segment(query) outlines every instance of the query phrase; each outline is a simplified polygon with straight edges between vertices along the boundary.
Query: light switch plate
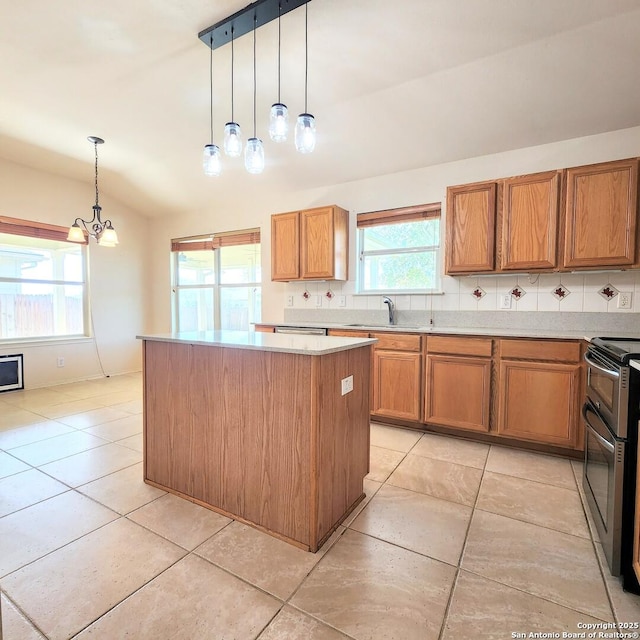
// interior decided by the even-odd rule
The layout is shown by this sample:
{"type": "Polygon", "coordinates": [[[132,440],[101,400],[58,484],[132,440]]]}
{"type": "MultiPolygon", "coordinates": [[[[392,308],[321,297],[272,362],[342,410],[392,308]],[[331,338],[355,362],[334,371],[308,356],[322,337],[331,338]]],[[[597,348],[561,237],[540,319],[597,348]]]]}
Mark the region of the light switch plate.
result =
{"type": "Polygon", "coordinates": [[[346,307],[346,297],[345,295],[341,295],[339,296],[338,297],[338,306],[341,307],[346,307]]]}
{"type": "Polygon", "coordinates": [[[343,396],[353,391],[353,375],[351,375],[341,380],[341,395],[343,396]]]}
{"type": "Polygon", "coordinates": [[[317,307],[321,307],[322,305],[322,296],[320,295],[316,295],[315,298],[315,306],[317,307]]]}
{"type": "Polygon", "coordinates": [[[287,298],[287,307],[293,307],[294,303],[294,296],[292,295],[288,295],[287,298]]]}

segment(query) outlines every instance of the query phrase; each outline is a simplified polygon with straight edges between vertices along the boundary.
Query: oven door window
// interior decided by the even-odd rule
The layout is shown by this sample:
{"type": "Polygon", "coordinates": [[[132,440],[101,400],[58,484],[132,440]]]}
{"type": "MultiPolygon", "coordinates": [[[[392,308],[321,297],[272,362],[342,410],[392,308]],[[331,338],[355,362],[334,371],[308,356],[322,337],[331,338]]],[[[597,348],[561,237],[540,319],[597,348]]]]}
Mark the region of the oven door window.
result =
{"type": "Polygon", "coordinates": [[[612,506],[609,501],[613,498],[611,491],[613,479],[615,458],[614,453],[615,447],[608,429],[599,416],[588,404],[585,412],[586,428],[586,441],[585,476],[597,507],[602,524],[608,530],[610,524],[609,520],[612,506]]]}

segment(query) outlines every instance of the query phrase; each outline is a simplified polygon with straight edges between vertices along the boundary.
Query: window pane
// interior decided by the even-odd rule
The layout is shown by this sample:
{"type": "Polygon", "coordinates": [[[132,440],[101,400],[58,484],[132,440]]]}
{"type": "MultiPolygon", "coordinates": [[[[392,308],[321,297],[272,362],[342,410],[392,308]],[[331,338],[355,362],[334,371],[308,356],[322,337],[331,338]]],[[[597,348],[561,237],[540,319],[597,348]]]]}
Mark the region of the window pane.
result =
{"type": "Polygon", "coordinates": [[[53,280],[75,282],[81,283],[84,279],[83,266],[83,246],[56,241],[4,234],[0,234],[0,277],[28,280],[53,280]]]}
{"type": "Polygon", "coordinates": [[[0,282],[0,338],[20,338],[51,337],[84,334],[83,285],[64,285],[17,283],[0,282]]]}
{"type": "Polygon", "coordinates": [[[405,254],[370,256],[364,256],[362,267],[364,271],[363,285],[365,290],[384,290],[389,291],[407,289],[436,289],[436,259],[437,255],[435,251],[420,252],[405,254]]]}
{"type": "Polygon", "coordinates": [[[215,284],[215,258],[213,250],[203,251],[195,251],[179,252],[177,265],[178,263],[177,275],[178,285],[215,284]]]}
{"type": "Polygon", "coordinates": [[[198,331],[213,330],[214,316],[213,289],[209,288],[204,288],[200,289],[186,289],[178,290],[177,294],[178,314],[178,331],[198,331]]]}
{"type": "Polygon", "coordinates": [[[243,245],[224,247],[220,248],[220,263],[221,269],[220,278],[221,284],[233,284],[254,283],[261,282],[261,257],[259,244],[243,245]]]}
{"type": "Polygon", "coordinates": [[[370,251],[435,246],[439,245],[439,218],[413,221],[403,223],[384,225],[363,228],[363,251],[370,251]]]}
{"type": "Polygon", "coordinates": [[[251,323],[261,322],[261,287],[222,287],[220,291],[221,303],[220,302],[221,320],[221,329],[226,330],[241,330],[245,331],[251,329],[251,323]]]}

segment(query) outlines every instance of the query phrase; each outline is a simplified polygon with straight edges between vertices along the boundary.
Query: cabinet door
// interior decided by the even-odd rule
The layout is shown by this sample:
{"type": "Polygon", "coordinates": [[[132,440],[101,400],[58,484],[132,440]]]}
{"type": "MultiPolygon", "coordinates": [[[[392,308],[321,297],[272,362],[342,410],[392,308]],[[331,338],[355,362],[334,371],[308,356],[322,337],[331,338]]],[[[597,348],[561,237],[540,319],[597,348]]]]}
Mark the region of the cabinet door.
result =
{"type": "Polygon", "coordinates": [[[489,182],[447,188],[446,234],[446,274],[485,272],[494,270],[496,199],[496,182],[489,182]]]}
{"type": "Polygon", "coordinates": [[[414,421],[420,421],[421,389],[421,354],[398,351],[391,351],[375,349],[373,356],[373,370],[372,401],[371,412],[376,415],[414,421]]]}
{"type": "Polygon", "coordinates": [[[580,386],[581,364],[571,364],[509,361],[504,360],[500,363],[498,433],[504,436],[569,447],[574,447],[577,441],[580,404],[580,386]]]}
{"type": "Polygon", "coordinates": [[[567,169],[567,193],[565,219],[564,268],[584,267],[601,267],[633,264],[636,258],[636,239],[638,172],[638,160],[633,159],[623,161],[606,163],[567,169]]]}
{"type": "Polygon", "coordinates": [[[334,228],[333,207],[308,210],[301,212],[301,277],[309,279],[334,279],[334,228]]]}
{"type": "Polygon", "coordinates": [[[299,279],[300,275],[299,255],[300,251],[300,229],[299,212],[272,215],[271,220],[271,280],[276,281],[286,281],[299,279]]]}
{"type": "Polygon", "coordinates": [[[427,354],[427,362],[424,422],[475,431],[489,432],[490,424],[490,401],[491,359],[434,354],[427,354]]]}
{"type": "Polygon", "coordinates": [[[557,264],[557,233],[560,175],[557,171],[548,172],[505,179],[502,212],[501,253],[500,266],[502,270],[529,270],[554,268],[557,264]]]}

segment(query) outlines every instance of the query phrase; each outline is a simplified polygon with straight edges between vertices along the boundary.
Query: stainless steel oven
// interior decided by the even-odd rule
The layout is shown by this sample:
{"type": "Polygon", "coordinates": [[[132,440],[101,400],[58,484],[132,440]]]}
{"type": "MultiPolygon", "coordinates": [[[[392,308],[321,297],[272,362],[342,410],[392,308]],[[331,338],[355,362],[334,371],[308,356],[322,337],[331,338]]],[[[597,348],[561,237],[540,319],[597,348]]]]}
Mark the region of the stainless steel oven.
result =
{"type": "Polygon", "coordinates": [[[629,364],[630,359],[640,354],[640,340],[612,338],[594,338],[585,354],[586,370],[586,400],[582,410],[585,426],[585,450],[583,484],[586,500],[596,526],[611,573],[616,576],[622,575],[635,591],[638,585],[632,575],[630,545],[633,535],[635,504],[635,480],[637,459],[637,440],[640,398],[640,380],[629,364]]]}
{"type": "Polygon", "coordinates": [[[621,564],[622,530],[623,486],[626,442],[615,437],[591,401],[587,400],[583,408],[583,415],[585,422],[585,455],[583,484],[588,504],[597,528],[612,575],[620,575],[621,564]]]}

